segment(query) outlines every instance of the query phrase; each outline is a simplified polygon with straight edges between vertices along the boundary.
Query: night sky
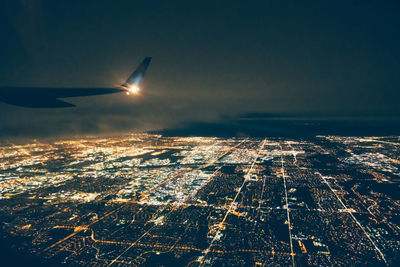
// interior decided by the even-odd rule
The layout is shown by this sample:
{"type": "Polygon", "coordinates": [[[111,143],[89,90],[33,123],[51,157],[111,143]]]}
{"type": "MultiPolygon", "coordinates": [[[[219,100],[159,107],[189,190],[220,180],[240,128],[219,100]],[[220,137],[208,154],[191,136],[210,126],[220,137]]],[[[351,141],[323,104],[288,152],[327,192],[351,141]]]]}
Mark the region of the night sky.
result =
{"type": "Polygon", "coordinates": [[[76,104],[77,108],[59,109],[29,109],[0,103],[0,135],[1,139],[72,136],[129,132],[177,128],[195,123],[225,123],[236,118],[250,118],[249,114],[267,117],[308,117],[349,119],[354,117],[379,119],[396,118],[400,115],[400,15],[400,1],[152,1],[33,1],[12,0],[0,2],[0,86],[93,87],[110,87],[122,84],[145,56],[152,56],[153,60],[145,78],[140,96],[129,96],[122,94],[66,99],[62,100],[76,104]]]}

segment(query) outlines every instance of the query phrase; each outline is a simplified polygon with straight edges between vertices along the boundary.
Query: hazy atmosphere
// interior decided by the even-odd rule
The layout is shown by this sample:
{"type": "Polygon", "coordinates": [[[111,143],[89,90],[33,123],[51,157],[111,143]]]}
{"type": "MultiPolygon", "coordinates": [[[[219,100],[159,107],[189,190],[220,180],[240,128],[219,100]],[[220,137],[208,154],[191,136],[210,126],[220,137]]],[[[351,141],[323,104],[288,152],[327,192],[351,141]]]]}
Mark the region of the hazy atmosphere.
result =
{"type": "Polygon", "coordinates": [[[398,102],[400,95],[399,86],[400,50],[399,5],[397,1],[374,2],[356,1],[335,1],[329,4],[325,1],[231,1],[228,6],[219,1],[148,1],[144,2],[116,1],[111,5],[106,1],[3,1],[0,5],[0,28],[3,36],[0,45],[0,86],[93,87],[115,86],[122,83],[145,56],[152,56],[153,60],[140,95],[133,97],[120,94],[84,98],[66,99],[79,106],[60,110],[22,108],[0,103],[0,135],[5,138],[16,137],[28,138],[86,134],[98,134],[168,129],[199,122],[223,123],[249,113],[260,113],[264,116],[306,116],[351,118],[355,117],[384,119],[396,117],[400,114],[398,102]]]}

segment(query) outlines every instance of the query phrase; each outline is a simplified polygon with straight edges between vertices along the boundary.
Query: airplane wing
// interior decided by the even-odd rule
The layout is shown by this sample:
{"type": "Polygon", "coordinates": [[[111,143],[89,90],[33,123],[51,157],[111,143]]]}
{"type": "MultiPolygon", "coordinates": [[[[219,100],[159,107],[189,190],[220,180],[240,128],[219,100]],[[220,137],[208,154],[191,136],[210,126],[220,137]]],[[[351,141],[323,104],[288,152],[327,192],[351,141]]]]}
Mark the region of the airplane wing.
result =
{"type": "Polygon", "coordinates": [[[152,57],[146,57],[128,79],[125,84],[122,85],[118,88],[56,88],[34,87],[0,87],[0,101],[10,104],[19,106],[41,108],[48,108],[71,107],[76,106],[74,105],[60,100],[57,98],[75,97],[98,95],[122,92],[127,92],[127,94],[133,93],[137,93],[139,89],[139,86],[143,79],[147,69],[151,61],[152,57]]]}
{"type": "Polygon", "coordinates": [[[0,87],[0,100],[6,103],[14,105],[26,107],[47,108],[53,108],[72,107],[76,105],[74,105],[60,100],[57,98],[88,96],[107,94],[116,93],[125,91],[124,89],[114,88],[49,88],[27,87],[0,87]]]}
{"type": "Polygon", "coordinates": [[[3,102],[13,105],[25,107],[36,108],[60,108],[69,107],[73,107],[76,105],[66,102],[62,101],[56,98],[43,97],[39,100],[35,100],[24,98],[23,99],[19,98],[12,98],[2,99],[3,102]]]}

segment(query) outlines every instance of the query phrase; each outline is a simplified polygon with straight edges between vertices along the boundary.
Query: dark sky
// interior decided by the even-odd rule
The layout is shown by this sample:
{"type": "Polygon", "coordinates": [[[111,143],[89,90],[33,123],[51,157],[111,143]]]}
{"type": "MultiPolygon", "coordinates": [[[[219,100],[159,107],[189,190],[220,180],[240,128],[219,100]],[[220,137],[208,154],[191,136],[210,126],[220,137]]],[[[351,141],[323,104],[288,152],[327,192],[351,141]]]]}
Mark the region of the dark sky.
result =
{"type": "Polygon", "coordinates": [[[178,1],[99,1],[7,0],[0,3],[0,86],[96,87],[113,86],[123,83],[139,62],[146,56],[152,56],[153,60],[143,84],[142,96],[133,97],[120,94],[64,100],[77,104],[77,108],[63,109],[28,109],[0,103],[0,134],[2,138],[21,137],[25,138],[135,131],[169,128],[196,121],[213,122],[249,113],[326,115],[343,117],[360,116],[392,117],[400,115],[400,74],[400,1],[392,1],[178,1]]]}

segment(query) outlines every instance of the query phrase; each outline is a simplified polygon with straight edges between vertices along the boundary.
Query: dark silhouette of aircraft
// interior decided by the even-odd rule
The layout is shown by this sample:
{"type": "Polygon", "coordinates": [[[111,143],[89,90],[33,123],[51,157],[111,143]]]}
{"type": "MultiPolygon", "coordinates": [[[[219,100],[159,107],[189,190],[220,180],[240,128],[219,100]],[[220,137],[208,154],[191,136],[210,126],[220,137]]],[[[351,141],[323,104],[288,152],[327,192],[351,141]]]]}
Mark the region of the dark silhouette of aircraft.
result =
{"type": "Polygon", "coordinates": [[[59,100],[58,98],[89,96],[125,92],[128,94],[136,94],[139,90],[139,86],[143,79],[147,69],[151,61],[152,57],[146,57],[124,84],[116,88],[57,88],[35,87],[0,87],[0,101],[13,105],[34,108],[56,108],[73,107],[76,105],[59,100]]]}

